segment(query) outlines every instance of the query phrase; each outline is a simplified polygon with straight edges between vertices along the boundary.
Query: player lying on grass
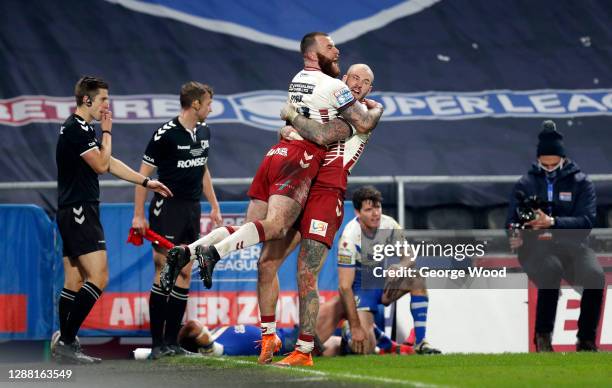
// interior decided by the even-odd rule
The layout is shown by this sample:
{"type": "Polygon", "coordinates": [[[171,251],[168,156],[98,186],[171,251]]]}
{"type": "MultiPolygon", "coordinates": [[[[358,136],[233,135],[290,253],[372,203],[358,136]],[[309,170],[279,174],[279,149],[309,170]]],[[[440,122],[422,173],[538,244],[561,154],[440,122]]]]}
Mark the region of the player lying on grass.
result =
{"type": "MultiPolygon", "coordinates": [[[[259,326],[245,325],[223,326],[210,330],[198,320],[190,320],[179,330],[178,341],[180,346],[191,352],[206,356],[252,356],[259,355],[259,345],[261,341],[261,334],[259,326]]],[[[318,343],[317,350],[321,356],[332,356],[346,354],[351,350],[345,345],[350,336],[350,332],[343,331],[344,343],[341,336],[330,336],[323,346],[318,343]]],[[[410,354],[414,353],[410,347],[397,344],[376,327],[377,345],[380,349],[380,354],[410,354]]],[[[298,338],[299,330],[297,326],[293,328],[277,328],[277,335],[281,338],[283,345],[280,352],[287,353],[292,351],[298,338]]]]}

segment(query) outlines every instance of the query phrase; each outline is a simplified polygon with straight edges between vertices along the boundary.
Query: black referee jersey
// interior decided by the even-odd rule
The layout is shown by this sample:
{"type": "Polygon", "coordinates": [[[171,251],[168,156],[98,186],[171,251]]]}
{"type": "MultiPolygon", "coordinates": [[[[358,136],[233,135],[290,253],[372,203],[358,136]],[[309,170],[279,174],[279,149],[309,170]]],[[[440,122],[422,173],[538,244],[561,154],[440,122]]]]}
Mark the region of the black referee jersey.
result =
{"type": "Polygon", "coordinates": [[[177,116],[155,131],[143,155],[143,162],[157,168],[159,181],[165,184],[174,194],[174,198],[188,200],[200,200],[202,193],[202,181],[209,154],[210,131],[206,123],[197,123],[194,133],[185,129],[180,123],[177,116]]]}
{"type": "Polygon", "coordinates": [[[73,114],[61,125],[56,151],[56,162],[58,174],[58,205],[60,209],[76,203],[99,201],[99,184],[98,175],[81,156],[95,148],[101,148],[101,144],[96,137],[94,128],[78,115],[73,114]]]}

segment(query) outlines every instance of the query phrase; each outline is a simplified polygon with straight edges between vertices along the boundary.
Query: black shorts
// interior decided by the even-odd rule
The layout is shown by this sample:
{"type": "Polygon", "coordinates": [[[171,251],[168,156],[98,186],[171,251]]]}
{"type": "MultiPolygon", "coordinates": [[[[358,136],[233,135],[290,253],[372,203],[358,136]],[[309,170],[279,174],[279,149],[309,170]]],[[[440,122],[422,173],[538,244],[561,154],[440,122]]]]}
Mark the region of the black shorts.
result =
{"type": "Polygon", "coordinates": [[[199,238],[201,209],[199,201],[177,199],[173,198],[164,198],[156,194],[151,201],[149,208],[149,221],[150,229],[164,237],[175,244],[189,244],[199,238]]]}
{"type": "Polygon", "coordinates": [[[101,250],[106,250],[106,246],[104,234],[100,221],[99,205],[96,203],[79,203],[58,210],[57,217],[57,222],[59,230],[63,243],[63,256],[73,258],[93,252],[101,250]]]}

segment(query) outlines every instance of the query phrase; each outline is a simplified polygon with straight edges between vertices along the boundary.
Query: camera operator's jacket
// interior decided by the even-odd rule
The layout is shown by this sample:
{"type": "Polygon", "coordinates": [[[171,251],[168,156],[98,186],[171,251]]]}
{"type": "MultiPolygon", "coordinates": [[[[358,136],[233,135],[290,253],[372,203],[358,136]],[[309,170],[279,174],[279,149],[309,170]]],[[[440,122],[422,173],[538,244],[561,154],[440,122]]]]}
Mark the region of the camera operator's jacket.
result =
{"type": "MultiPolygon", "coordinates": [[[[552,215],[548,209],[541,209],[546,213],[554,217],[555,221],[554,229],[590,229],[594,227],[596,219],[596,198],[594,186],[586,174],[582,172],[577,164],[567,158],[565,164],[553,182],[553,194],[552,215]]],[[[516,193],[521,191],[527,196],[535,195],[544,200],[548,200],[546,175],[538,165],[534,164],[528,173],[520,178],[514,187],[510,200],[506,225],[518,222],[516,209],[517,205],[516,193]]]]}

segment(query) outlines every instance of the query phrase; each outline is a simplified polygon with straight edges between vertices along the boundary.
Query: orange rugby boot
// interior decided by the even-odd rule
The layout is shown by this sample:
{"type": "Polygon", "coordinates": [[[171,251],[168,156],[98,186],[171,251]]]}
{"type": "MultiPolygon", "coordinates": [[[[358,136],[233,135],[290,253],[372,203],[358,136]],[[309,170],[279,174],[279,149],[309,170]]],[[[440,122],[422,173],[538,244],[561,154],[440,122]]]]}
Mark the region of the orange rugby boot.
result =
{"type": "Polygon", "coordinates": [[[273,354],[279,351],[282,347],[282,343],[279,337],[275,334],[270,334],[262,335],[262,339],[260,342],[261,347],[261,351],[258,360],[258,364],[270,364],[273,358],[273,354]]]}
{"type": "Polygon", "coordinates": [[[287,356],[282,360],[273,364],[276,366],[281,366],[285,367],[292,366],[314,366],[313,361],[311,353],[303,353],[297,350],[295,350],[287,356]]]}

